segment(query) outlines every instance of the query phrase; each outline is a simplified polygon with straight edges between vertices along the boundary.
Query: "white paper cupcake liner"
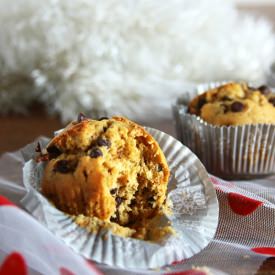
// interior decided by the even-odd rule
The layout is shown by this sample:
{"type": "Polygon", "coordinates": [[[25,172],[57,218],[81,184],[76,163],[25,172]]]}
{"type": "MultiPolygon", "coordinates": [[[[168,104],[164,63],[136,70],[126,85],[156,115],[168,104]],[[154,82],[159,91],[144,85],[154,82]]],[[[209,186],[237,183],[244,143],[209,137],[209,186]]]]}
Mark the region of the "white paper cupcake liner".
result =
{"type": "Polygon", "coordinates": [[[177,100],[177,104],[173,106],[173,111],[176,124],[177,135],[180,141],[191,149],[199,158],[205,166],[208,172],[226,179],[239,179],[256,178],[270,175],[275,173],[275,125],[261,124],[237,126],[217,126],[211,125],[201,119],[197,116],[193,115],[187,113],[187,105],[191,99],[205,91],[225,83],[218,82],[198,85],[193,91],[190,91],[177,100]]]}
{"type": "MultiPolygon", "coordinates": [[[[172,137],[155,129],[147,129],[158,142],[164,153],[171,171],[171,176],[168,187],[168,197],[173,201],[173,214],[164,218],[171,220],[171,224],[178,234],[170,236],[164,243],[153,243],[131,238],[123,238],[105,231],[101,231],[97,233],[89,233],[84,229],[75,224],[70,217],[57,209],[40,193],[40,181],[43,171],[43,164],[38,164],[31,158],[34,151],[35,144],[27,147],[23,152],[26,161],[23,171],[23,178],[25,186],[28,191],[27,195],[23,198],[22,203],[25,208],[51,231],[75,251],[92,260],[115,267],[126,268],[144,269],[161,267],[170,264],[175,261],[186,259],[201,251],[211,240],[214,236],[218,222],[218,204],[216,194],[213,185],[209,179],[205,169],[196,156],[186,147],[172,137]]],[[[46,145],[48,141],[44,139],[41,145],[46,145]]]]}

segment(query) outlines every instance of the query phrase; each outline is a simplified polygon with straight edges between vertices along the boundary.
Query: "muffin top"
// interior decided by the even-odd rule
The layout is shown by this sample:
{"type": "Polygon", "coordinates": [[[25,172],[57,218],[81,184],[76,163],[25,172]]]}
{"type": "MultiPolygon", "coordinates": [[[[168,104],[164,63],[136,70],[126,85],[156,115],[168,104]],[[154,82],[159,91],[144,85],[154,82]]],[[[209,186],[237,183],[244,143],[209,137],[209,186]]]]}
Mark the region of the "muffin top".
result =
{"type": "Polygon", "coordinates": [[[228,83],[215,88],[211,89],[196,97],[188,104],[188,113],[199,116],[208,123],[220,126],[240,125],[251,124],[275,124],[275,94],[265,85],[255,88],[251,87],[244,83],[228,83]]]}

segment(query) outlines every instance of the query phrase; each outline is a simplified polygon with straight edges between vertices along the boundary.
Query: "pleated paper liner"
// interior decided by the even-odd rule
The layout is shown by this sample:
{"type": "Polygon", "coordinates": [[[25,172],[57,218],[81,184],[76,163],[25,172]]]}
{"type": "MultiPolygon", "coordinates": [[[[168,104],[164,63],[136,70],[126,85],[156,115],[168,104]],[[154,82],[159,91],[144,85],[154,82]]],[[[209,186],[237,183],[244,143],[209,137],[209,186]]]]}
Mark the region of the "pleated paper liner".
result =
{"type": "Polygon", "coordinates": [[[275,125],[263,124],[236,126],[217,126],[211,125],[201,119],[197,116],[193,115],[187,113],[187,106],[189,101],[197,95],[207,90],[218,86],[224,83],[212,83],[200,85],[194,90],[179,98],[177,104],[173,106],[173,111],[176,124],[176,130],[179,140],[196,154],[205,166],[208,172],[220,177],[227,179],[250,179],[264,177],[275,173],[275,125]]]}
{"type": "MultiPolygon", "coordinates": [[[[109,232],[103,231],[96,233],[89,233],[84,229],[75,224],[69,216],[55,208],[40,192],[40,181],[43,174],[43,164],[37,164],[34,160],[30,159],[33,153],[35,145],[25,147],[23,151],[24,156],[27,161],[23,169],[24,183],[28,191],[22,202],[23,206],[52,232],[74,250],[89,259],[115,267],[141,269],[156,268],[168,265],[175,261],[186,259],[201,251],[213,239],[218,223],[218,204],[215,191],[204,167],[195,155],[186,147],[172,137],[155,129],[147,128],[160,145],[167,159],[171,172],[171,176],[168,187],[168,197],[173,201],[172,215],[164,217],[171,222],[177,234],[171,236],[163,243],[153,243],[132,238],[125,238],[114,235],[109,232]]],[[[46,144],[49,141],[44,139],[42,143],[46,144]]]]}

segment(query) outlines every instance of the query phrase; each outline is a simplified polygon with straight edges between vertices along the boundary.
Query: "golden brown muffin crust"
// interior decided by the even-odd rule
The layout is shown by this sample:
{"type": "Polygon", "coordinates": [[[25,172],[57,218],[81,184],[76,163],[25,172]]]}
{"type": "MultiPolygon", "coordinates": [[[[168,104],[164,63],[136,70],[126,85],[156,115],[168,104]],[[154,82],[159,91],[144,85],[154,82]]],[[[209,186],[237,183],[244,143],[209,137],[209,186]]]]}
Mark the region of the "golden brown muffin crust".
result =
{"type": "Polygon", "coordinates": [[[275,124],[275,94],[266,86],[261,86],[257,88],[248,87],[245,83],[227,83],[216,88],[209,90],[202,94],[196,97],[189,103],[188,110],[189,113],[199,116],[208,123],[221,126],[252,124],[266,123],[267,124],[275,124]]]}

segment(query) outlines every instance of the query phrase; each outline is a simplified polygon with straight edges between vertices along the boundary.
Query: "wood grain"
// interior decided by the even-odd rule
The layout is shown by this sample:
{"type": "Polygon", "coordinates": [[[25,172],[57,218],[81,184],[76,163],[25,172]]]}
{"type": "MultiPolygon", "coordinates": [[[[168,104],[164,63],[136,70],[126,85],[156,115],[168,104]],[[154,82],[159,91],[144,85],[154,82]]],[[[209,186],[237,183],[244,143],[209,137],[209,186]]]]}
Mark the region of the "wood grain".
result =
{"type": "Polygon", "coordinates": [[[62,124],[60,120],[57,116],[51,116],[47,115],[43,106],[36,104],[31,107],[29,115],[20,115],[16,114],[5,116],[0,116],[0,154],[9,151],[13,151],[18,149],[29,143],[33,142],[34,139],[41,135],[46,136],[52,136],[54,130],[61,128],[62,124]]]}

